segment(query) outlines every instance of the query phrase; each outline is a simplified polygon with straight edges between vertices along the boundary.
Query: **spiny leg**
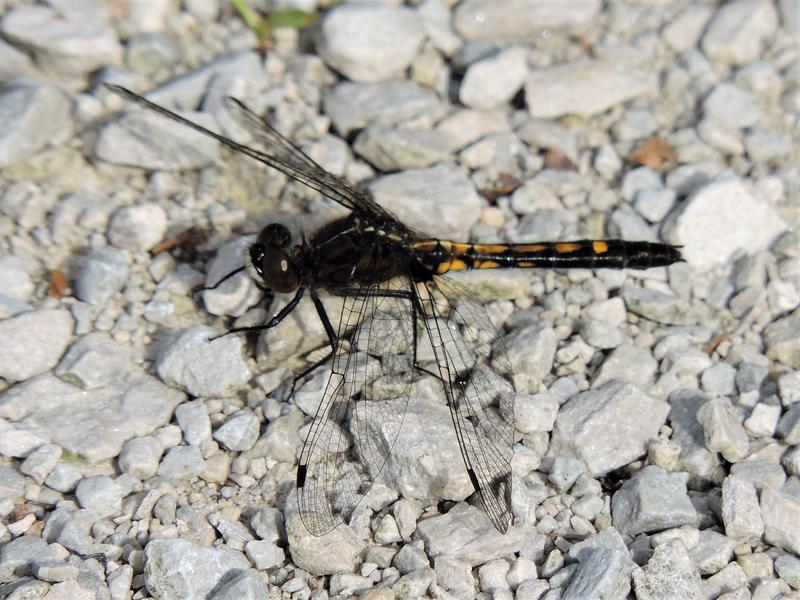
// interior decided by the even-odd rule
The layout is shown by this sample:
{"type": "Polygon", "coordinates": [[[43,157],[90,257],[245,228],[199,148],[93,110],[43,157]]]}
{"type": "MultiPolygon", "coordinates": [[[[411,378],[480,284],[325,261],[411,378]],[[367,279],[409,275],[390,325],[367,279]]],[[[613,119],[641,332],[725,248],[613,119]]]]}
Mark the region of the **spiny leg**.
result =
{"type": "Polygon", "coordinates": [[[290,313],[294,310],[304,294],[306,288],[300,287],[292,300],[284,306],[268,323],[251,326],[239,327],[231,329],[226,332],[213,337],[208,341],[212,341],[221,337],[234,333],[265,330],[276,326],[290,313]]]}

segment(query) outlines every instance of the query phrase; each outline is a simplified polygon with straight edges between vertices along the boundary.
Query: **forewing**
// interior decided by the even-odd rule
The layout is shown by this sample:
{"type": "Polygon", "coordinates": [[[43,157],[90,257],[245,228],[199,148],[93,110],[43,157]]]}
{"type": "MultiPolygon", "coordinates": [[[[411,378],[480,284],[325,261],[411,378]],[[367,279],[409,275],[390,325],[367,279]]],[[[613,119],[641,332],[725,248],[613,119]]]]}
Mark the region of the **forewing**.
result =
{"type": "Polygon", "coordinates": [[[441,379],[443,383],[463,458],[474,487],[479,494],[488,516],[497,529],[504,534],[511,521],[511,463],[515,433],[514,422],[514,392],[512,370],[505,350],[485,310],[463,286],[445,277],[437,277],[432,281],[418,284],[416,288],[441,379]]]}
{"type": "Polygon", "coordinates": [[[216,140],[224,146],[235,152],[246,155],[280,171],[337,202],[346,208],[387,221],[397,222],[396,218],[372,200],[367,193],[346,180],[325,170],[298,147],[278,132],[265,120],[256,115],[240,102],[228,97],[226,105],[236,122],[264,147],[260,149],[240,143],[189,120],[121,86],[110,84],[104,84],[108,89],[135,103],[216,140]]]}
{"type": "Polygon", "coordinates": [[[346,296],[338,330],[339,339],[350,338],[346,349],[341,349],[332,359],[332,373],[308,434],[298,465],[297,492],[300,515],[309,533],[318,536],[326,534],[348,518],[381,471],[392,449],[402,424],[408,402],[413,366],[414,339],[411,304],[408,298],[408,282],[395,281],[364,288],[357,294],[346,296]]]}
{"type": "Polygon", "coordinates": [[[228,98],[226,105],[230,113],[239,126],[245,130],[263,147],[263,151],[256,151],[261,155],[257,159],[285,173],[291,177],[350,209],[375,216],[384,220],[389,219],[396,221],[395,217],[372,200],[368,194],[342,177],[337,176],[327,171],[317,163],[296,145],[281,134],[266,120],[255,114],[241,102],[233,98],[228,98]]]}

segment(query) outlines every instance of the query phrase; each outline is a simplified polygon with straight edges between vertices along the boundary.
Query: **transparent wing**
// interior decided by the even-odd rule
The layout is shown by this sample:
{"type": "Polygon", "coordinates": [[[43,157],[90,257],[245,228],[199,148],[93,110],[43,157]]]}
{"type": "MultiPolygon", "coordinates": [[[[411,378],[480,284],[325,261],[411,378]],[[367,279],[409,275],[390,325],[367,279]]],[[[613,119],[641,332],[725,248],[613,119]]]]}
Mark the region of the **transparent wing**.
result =
{"type": "Polygon", "coordinates": [[[485,310],[463,286],[445,277],[437,277],[432,281],[418,284],[416,288],[426,329],[432,345],[439,373],[444,386],[462,455],[474,488],[479,493],[487,515],[498,530],[505,533],[511,521],[511,463],[515,433],[514,420],[514,391],[511,365],[504,348],[485,310]]]}
{"type": "Polygon", "coordinates": [[[268,121],[255,114],[241,102],[233,98],[228,98],[226,104],[229,111],[238,124],[263,146],[264,150],[257,159],[283,172],[289,176],[350,209],[397,221],[395,217],[372,200],[368,194],[342,177],[337,176],[327,171],[311,158],[296,145],[274,129],[268,121]]]}
{"type": "Polygon", "coordinates": [[[240,143],[191,121],[121,86],[110,84],[104,84],[108,89],[135,103],[214,139],[231,150],[248,156],[280,171],[337,202],[346,208],[386,220],[398,221],[395,217],[372,200],[367,193],[345,179],[332,174],[325,170],[298,147],[275,130],[268,122],[256,115],[240,102],[232,98],[228,98],[227,105],[233,117],[252,137],[263,145],[263,149],[258,149],[240,143]]]}
{"type": "Polygon", "coordinates": [[[297,493],[300,515],[309,533],[318,536],[326,534],[348,518],[381,471],[394,445],[405,415],[413,372],[415,334],[408,282],[394,281],[366,288],[345,298],[338,330],[338,339],[349,338],[349,347],[338,351],[332,359],[332,372],[300,457],[297,476],[297,493]]]}

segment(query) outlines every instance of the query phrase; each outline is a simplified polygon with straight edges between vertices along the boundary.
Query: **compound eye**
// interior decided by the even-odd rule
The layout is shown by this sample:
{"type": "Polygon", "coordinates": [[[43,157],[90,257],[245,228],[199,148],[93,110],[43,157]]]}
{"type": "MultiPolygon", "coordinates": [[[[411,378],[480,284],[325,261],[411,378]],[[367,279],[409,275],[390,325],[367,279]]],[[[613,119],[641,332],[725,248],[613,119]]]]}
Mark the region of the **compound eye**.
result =
{"type": "Polygon", "coordinates": [[[251,248],[250,254],[252,263],[256,272],[262,279],[266,287],[276,292],[285,293],[295,291],[299,286],[299,277],[295,267],[287,253],[279,248],[271,247],[264,247],[257,244],[251,248]]]}
{"type": "Polygon", "coordinates": [[[273,223],[264,227],[259,234],[257,241],[267,247],[282,248],[288,248],[291,243],[291,233],[287,227],[279,223],[273,223]]]}

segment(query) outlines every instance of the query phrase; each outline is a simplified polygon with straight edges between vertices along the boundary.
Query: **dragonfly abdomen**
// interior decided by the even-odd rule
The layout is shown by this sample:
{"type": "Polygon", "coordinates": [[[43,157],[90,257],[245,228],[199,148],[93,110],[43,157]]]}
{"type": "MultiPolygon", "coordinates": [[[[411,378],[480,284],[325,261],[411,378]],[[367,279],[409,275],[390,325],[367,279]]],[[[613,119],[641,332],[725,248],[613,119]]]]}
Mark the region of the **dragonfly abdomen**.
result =
{"type": "Polygon", "coordinates": [[[562,242],[545,242],[514,244],[473,244],[434,240],[416,242],[413,247],[429,270],[437,274],[460,270],[504,268],[625,268],[644,269],[672,264],[682,260],[678,247],[667,244],[640,241],[634,242],[619,240],[585,240],[562,242]]]}

